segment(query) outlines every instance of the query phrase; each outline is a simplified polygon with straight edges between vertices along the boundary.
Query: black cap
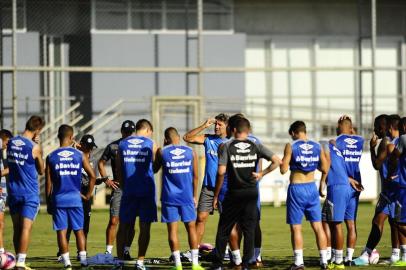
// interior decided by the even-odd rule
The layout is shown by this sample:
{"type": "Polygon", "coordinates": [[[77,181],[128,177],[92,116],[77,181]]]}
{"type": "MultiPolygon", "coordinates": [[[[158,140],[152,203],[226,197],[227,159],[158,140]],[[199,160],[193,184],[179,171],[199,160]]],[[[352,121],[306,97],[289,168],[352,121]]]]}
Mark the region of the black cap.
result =
{"type": "Polygon", "coordinates": [[[96,147],[97,149],[97,145],[95,144],[95,140],[93,136],[89,134],[84,135],[81,139],[80,142],[80,143],[82,146],[86,146],[90,148],[96,147]]]}
{"type": "Polygon", "coordinates": [[[133,121],[129,120],[125,120],[122,124],[121,128],[121,132],[125,133],[126,134],[130,134],[134,132],[135,132],[136,128],[135,127],[135,123],[133,121]]]}

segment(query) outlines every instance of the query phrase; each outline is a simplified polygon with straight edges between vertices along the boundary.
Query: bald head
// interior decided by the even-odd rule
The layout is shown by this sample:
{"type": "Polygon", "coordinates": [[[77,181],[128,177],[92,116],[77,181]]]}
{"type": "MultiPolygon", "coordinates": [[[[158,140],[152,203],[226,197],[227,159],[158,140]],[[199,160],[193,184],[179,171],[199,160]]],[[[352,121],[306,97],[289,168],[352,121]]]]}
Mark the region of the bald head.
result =
{"type": "Polygon", "coordinates": [[[179,144],[180,142],[180,137],[178,132],[176,128],[172,127],[170,127],[166,129],[164,133],[165,139],[165,143],[166,145],[171,144],[179,144]]]}

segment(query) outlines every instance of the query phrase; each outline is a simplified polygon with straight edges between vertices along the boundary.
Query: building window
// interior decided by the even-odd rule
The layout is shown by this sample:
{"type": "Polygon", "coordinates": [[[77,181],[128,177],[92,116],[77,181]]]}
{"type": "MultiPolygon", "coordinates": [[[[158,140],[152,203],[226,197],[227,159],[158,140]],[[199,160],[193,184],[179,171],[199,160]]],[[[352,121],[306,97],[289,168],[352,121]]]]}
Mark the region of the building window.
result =
{"type": "MultiPolygon", "coordinates": [[[[0,11],[1,29],[6,30],[11,30],[12,28],[12,1],[0,0],[0,11]]],[[[24,0],[17,0],[17,29],[20,30],[25,30],[26,28],[26,1],[24,0]]]]}
{"type": "MultiPolygon", "coordinates": [[[[93,0],[92,8],[93,24],[92,28],[98,30],[197,30],[197,0],[98,0],[93,0]]],[[[233,0],[205,0],[203,5],[204,7],[204,30],[233,30],[233,0]]]]}

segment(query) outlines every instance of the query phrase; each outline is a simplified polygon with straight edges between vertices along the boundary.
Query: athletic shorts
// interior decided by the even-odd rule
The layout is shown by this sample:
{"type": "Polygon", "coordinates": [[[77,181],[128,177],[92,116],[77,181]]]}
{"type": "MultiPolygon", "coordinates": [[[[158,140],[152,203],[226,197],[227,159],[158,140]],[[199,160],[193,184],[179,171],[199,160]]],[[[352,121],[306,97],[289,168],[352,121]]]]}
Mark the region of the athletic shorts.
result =
{"type": "Polygon", "coordinates": [[[157,221],[157,207],[155,199],[155,196],[149,197],[138,197],[122,196],[120,205],[119,216],[120,222],[132,224],[135,223],[136,217],[138,216],[141,222],[146,222],[148,223],[157,221]]]}
{"type": "Polygon", "coordinates": [[[83,207],[74,207],[60,208],[56,207],[53,212],[53,229],[56,231],[64,230],[70,228],[75,231],[82,230],[84,225],[84,216],[83,207]]]}
{"type": "Polygon", "coordinates": [[[357,217],[357,212],[358,208],[359,200],[360,193],[356,191],[351,187],[350,192],[350,197],[347,210],[345,214],[345,215],[344,219],[347,220],[351,221],[355,221],[357,217]]]}
{"type": "Polygon", "coordinates": [[[120,188],[116,188],[118,189],[113,190],[110,202],[110,215],[116,217],[120,216],[119,215],[120,206],[122,195],[122,191],[120,188]]]}
{"type": "Polygon", "coordinates": [[[383,192],[381,192],[376,206],[375,213],[376,214],[383,213],[393,219],[395,218],[396,202],[396,198],[392,197],[394,196],[389,196],[383,192]]]}
{"type": "Polygon", "coordinates": [[[395,218],[396,222],[401,223],[406,223],[406,188],[399,188],[396,204],[395,211],[395,218]]]}
{"type": "Polygon", "coordinates": [[[321,221],[321,212],[320,201],[318,191],[315,182],[309,182],[311,183],[290,184],[288,188],[287,199],[287,208],[286,223],[291,225],[300,224],[302,223],[303,216],[306,216],[306,219],[310,222],[317,222],[321,221]]]}
{"type": "Polygon", "coordinates": [[[213,208],[214,194],[214,190],[215,189],[204,186],[203,186],[201,190],[197,210],[199,212],[208,212],[212,214],[214,210],[213,208]]]}
{"type": "Polygon", "coordinates": [[[10,213],[12,215],[18,214],[25,218],[27,218],[33,221],[36,217],[38,213],[40,205],[39,198],[40,197],[36,194],[31,196],[25,195],[27,196],[21,196],[9,195],[8,198],[10,213]]]}
{"type": "Polygon", "coordinates": [[[349,210],[349,204],[351,193],[351,187],[348,185],[332,185],[327,187],[327,197],[324,203],[323,208],[323,212],[322,216],[323,221],[330,222],[344,222],[346,214],[349,210]]]}
{"type": "Polygon", "coordinates": [[[170,205],[163,203],[162,202],[161,209],[161,222],[165,223],[169,223],[176,222],[180,220],[183,222],[187,223],[188,222],[195,221],[197,217],[195,209],[194,204],[182,205],[170,205]]]}

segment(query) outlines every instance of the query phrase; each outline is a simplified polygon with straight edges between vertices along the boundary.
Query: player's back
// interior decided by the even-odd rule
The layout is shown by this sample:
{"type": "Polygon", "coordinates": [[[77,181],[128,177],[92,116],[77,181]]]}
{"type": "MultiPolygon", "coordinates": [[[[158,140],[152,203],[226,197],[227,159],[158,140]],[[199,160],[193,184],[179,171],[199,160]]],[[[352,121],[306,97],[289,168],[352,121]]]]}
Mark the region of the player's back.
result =
{"type": "Polygon", "coordinates": [[[311,140],[296,140],[291,143],[292,153],[290,164],[290,170],[293,172],[297,171],[306,173],[315,171],[318,168],[320,161],[321,148],[319,143],[311,140]]]}
{"type": "Polygon", "coordinates": [[[193,151],[189,146],[173,145],[167,145],[162,150],[162,157],[163,171],[162,175],[163,183],[163,187],[161,197],[161,201],[169,205],[175,205],[192,204],[194,203],[193,198],[193,151]]]}
{"type": "Polygon", "coordinates": [[[341,152],[334,144],[330,143],[328,145],[328,149],[330,157],[330,167],[327,178],[327,186],[338,185],[349,185],[349,180],[348,175],[346,169],[346,165],[344,159],[344,158],[341,152]]]}
{"type": "Polygon", "coordinates": [[[205,163],[205,174],[203,182],[203,186],[207,186],[213,188],[215,187],[218,165],[218,149],[220,145],[228,140],[227,138],[221,138],[220,136],[214,135],[208,135],[204,141],[206,165],[205,163]]]}
{"type": "Polygon", "coordinates": [[[359,165],[363,150],[364,138],[358,135],[340,134],[336,139],[336,146],[341,152],[344,158],[348,175],[359,182],[361,182],[361,177],[359,165]]]}
{"type": "Polygon", "coordinates": [[[35,160],[33,156],[33,150],[35,143],[31,140],[25,137],[21,136],[17,136],[10,139],[8,143],[7,152],[7,157],[9,169],[9,176],[8,191],[10,195],[18,195],[29,196],[34,194],[38,195],[39,192],[38,175],[36,168],[35,160]]]}
{"type": "Polygon", "coordinates": [[[48,159],[48,165],[50,166],[51,178],[53,186],[52,191],[52,200],[55,207],[79,207],[82,205],[80,192],[81,188],[83,155],[82,152],[72,147],[61,147],[49,154],[48,159]]]}
{"type": "Polygon", "coordinates": [[[155,189],[154,176],[152,164],[153,160],[153,141],[147,137],[139,136],[131,136],[122,140],[119,145],[119,153],[121,158],[122,168],[122,174],[124,183],[124,187],[123,189],[124,195],[128,195],[138,197],[144,197],[155,196],[155,189]]]}

